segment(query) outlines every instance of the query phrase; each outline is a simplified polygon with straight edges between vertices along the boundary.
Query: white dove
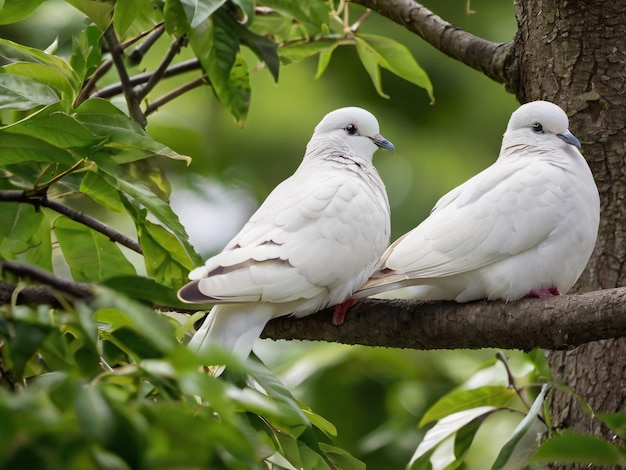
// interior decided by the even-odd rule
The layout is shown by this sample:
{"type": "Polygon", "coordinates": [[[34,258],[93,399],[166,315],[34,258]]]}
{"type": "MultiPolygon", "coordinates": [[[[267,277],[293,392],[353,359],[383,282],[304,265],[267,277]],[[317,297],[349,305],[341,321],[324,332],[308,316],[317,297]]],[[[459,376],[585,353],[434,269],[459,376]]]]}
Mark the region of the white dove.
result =
{"type": "Polygon", "coordinates": [[[222,251],[191,272],[189,277],[192,281],[181,288],[177,294],[181,300],[190,303],[216,303],[201,327],[190,340],[189,347],[200,352],[215,344],[245,359],[269,319],[292,314],[297,317],[305,316],[329,306],[337,305],[336,314],[341,316],[355,301],[341,305],[374,271],[381,254],[389,243],[390,227],[390,211],[385,187],[372,163],[373,154],[380,147],[394,152],[394,145],[379,134],[379,124],[372,114],[362,108],[348,107],[329,112],[317,126],[306,148],[304,159],[294,174],[276,187],[242,229],[222,251]]]}
{"type": "Polygon", "coordinates": [[[595,245],[599,223],[599,195],[590,169],[579,150],[580,142],[568,129],[568,117],[561,108],[549,102],[535,101],[522,106],[513,113],[503,138],[500,154],[496,162],[441,198],[428,217],[420,225],[397,240],[385,251],[376,272],[353,297],[360,298],[385,291],[411,286],[410,297],[426,300],[453,300],[464,302],[481,299],[512,301],[524,297],[548,297],[569,291],[583,271],[595,245]]]}

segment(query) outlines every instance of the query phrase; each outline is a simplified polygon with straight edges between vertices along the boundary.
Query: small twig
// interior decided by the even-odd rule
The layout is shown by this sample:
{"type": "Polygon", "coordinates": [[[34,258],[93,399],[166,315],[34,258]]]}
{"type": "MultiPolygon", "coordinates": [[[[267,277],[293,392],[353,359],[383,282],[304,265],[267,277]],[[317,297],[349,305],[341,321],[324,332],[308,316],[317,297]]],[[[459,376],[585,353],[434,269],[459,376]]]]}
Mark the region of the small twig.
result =
{"type": "Polygon", "coordinates": [[[178,87],[165,94],[148,105],[146,109],[144,114],[147,116],[151,114],[165,104],[192,89],[206,84],[209,82],[206,76],[202,76],[178,87]]]}
{"type": "Polygon", "coordinates": [[[513,389],[524,405],[528,409],[530,409],[530,406],[526,399],[521,392],[521,388],[517,386],[515,377],[511,371],[507,356],[501,351],[496,352],[496,358],[504,365],[507,375],[509,387],[513,389]]]}
{"type": "Polygon", "coordinates": [[[30,194],[26,191],[18,190],[0,190],[0,202],[13,202],[28,203],[38,207],[43,206],[55,211],[98,232],[103,234],[111,240],[120,244],[142,255],[141,247],[138,243],[96,219],[82,212],[76,210],[55,200],[48,199],[45,194],[30,194]]]}
{"type": "Polygon", "coordinates": [[[95,88],[97,83],[111,68],[113,64],[112,58],[109,57],[102,62],[94,72],[91,76],[87,82],[83,87],[73,103],[73,107],[76,108],[82,103],[88,99],[95,88]]]}
{"type": "Polygon", "coordinates": [[[105,32],[103,37],[107,42],[112,58],[114,64],[118,73],[131,118],[145,128],[147,121],[141,110],[137,97],[130,82],[129,76],[124,64],[124,52],[111,25],[105,32]]]}
{"type": "Polygon", "coordinates": [[[358,29],[371,13],[372,11],[371,9],[367,8],[363,14],[354,22],[350,28],[352,32],[356,32],[358,29]]]}
{"type": "Polygon", "coordinates": [[[60,278],[35,266],[29,264],[11,261],[2,261],[0,264],[2,271],[7,271],[19,276],[24,276],[41,282],[57,290],[79,298],[88,299],[93,296],[92,290],[88,284],[75,282],[60,278]]]}
{"type": "MultiPolygon", "coordinates": [[[[148,51],[162,35],[165,30],[164,23],[160,23],[150,30],[143,33],[137,37],[132,39],[132,43],[146,36],[146,39],[128,54],[128,59],[132,65],[138,65],[148,51]]],[[[122,48],[125,48],[129,45],[130,41],[125,42],[127,43],[122,44],[122,48]]]]}
{"type": "MultiPolygon", "coordinates": [[[[198,59],[190,59],[171,66],[167,69],[163,75],[163,78],[167,78],[185,73],[191,71],[201,69],[202,67],[198,59]]],[[[121,83],[117,83],[104,87],[92,95],[93,97],[108,98],[124,92],[123,87],[121,83]]],[[[149,81],[154,72],[145,72],[133,76],[129,78],[131,86],[135,86],[149,81]]]]}
{"type": "Polygon", "coordinates": [[[53,177],[45,183],[39,184],[39,181],[45,172],[45,170],[38,178],[34,185],[34,191],[36,194],[40,194],[44,193],[51,185],[57,182],[64,177],[69,174],[73,172],[78,168],[82,166],[87,159],[86,158],[82,158],[69,168],[68,169],[53,177]]]}
{"type": "Polygon", "coordinates": [[[136,92],[137,99],[140,101],[144,99],[147,95],[163,78],[169,66],[176,55],[180,53],[181,48],[187,40],[186,36],[182,36],[179,38],[174,40],[170,45],[169,49],[157,68],[152,74],[148,81],[136,92]]]}

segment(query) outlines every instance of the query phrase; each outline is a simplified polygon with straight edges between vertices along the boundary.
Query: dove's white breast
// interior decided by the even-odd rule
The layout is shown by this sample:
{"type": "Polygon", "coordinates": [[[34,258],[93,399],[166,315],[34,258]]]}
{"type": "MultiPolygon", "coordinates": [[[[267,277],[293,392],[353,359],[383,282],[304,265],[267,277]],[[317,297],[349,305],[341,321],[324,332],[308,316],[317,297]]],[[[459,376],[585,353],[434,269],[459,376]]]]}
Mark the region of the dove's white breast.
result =
{"type": "Polygon", "coordinates": [[[293,175],[276,187],[249,221],[225,248],[223,252],[210,259],[197,276],[214,273],[201,281],[201,290],[205,295],[228,301],[260,301],[274,303],[293,303],[293,314],[299,316],[306,315],[322,308],[342,302],[371,275],[380,256],[388,244],[390,231],[389,208],[384,185],[370,163],[362,161],[362,165],[353,162],[316,159],[304,161],[293,175]],[[214,274],[216,270],[221,270],[223,274],[214,274]]]}

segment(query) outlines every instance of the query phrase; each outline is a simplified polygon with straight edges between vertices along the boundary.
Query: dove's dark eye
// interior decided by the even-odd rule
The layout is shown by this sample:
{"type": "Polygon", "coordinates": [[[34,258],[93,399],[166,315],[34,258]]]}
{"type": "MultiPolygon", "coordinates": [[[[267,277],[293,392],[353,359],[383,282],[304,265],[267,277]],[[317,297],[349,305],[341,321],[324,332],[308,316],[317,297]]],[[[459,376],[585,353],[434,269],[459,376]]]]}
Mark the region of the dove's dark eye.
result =
{"type": "Polygon", "coordinates": [[[348,124],[345,128],[345,129],[348,134],[353,135],[357,133],[358,131],[357,127],[353,124],[348,124]]]}
{"type": "Polygon", "coordinates": [[[536,123],[532,124],[532,130],[536,133],[542,133],[543,131],[543,126],[539,123],[536,123]]]}

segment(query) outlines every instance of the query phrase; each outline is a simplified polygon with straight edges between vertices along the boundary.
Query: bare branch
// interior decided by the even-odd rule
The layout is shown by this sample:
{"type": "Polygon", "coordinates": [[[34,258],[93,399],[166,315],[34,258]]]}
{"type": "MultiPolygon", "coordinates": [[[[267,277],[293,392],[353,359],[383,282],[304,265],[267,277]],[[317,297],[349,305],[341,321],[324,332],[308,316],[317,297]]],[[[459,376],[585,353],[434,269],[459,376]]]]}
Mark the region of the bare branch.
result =
{"type": "Polygon", "coordinates": [[[184,84],[165,94],[148,105],[145,111],[145,115],[147,116],[151,114],[157,110],[162,106],[192,89],[206,84],[209,82],[206,76],[202,76],[184,84]]]}
{"type": "MultiPolygon", "coordinates": [[[[201,69],[200,63],[198,59],[190,59],[176,64],[168,68],[163,75],[163,78],[179,75],[186,72],[201,69]]],[[[116,83],[103,88],[92,95],[93,97],[108,98],[124,92],[123,87],[121,83],[116,83]]],[[[129,81],[132,87],[133,86],[148,82],[155,72],[145,72],[129,77],[129,81]]]]}
{"type": "Polygon", "coordinates": [[[352,0],[352,2],[365,6],[401,25],[410,31],[418,35],[443,53],[481,72],[493,80],[506,85],[509,91],[514,91],[517,81],[514,65],[513,43],[495,43],[480,38],[450,24],[414,0],[352,0]]]}
{"type": "MultiPolygon", "coordinates": [[[[89,284],[80,283],[60,278],[35,266],[24,263],[9,261],[1,261],[0,266],[3,273],[7,271],[19,276],[27,277],[31,279],[39,281],[52,288],[78,298],[87,299],[91,298],[93,293],[89,284]]],[[[53,293],[44,288],[30,288],[21,292],[22,295],[27,297],[22,299],[26,303],[42,303],[57,304],[53,293]]],[[[1,292],[13,292],[10,288],[12,284],[3,281],[1,292]]]]}
{"type": "Polygon", "coordinates": [[[165,56],[161,61],[159,65],[147,82],[136,92],[137,99],[140,101],[161,81],[165,74],[169,65],[177,54],[180,53],[181,48],[187,40],[186,36],[181,36],[180,38],[173,40],[165,56]]]}
{"type": "Polygon", "coordinates": [[[545,299],[523,299],[512,303],[479,301],[465,304],[450,302],[427,302],[367,299],[349,310],[344,325],[336,326],[332,324],[332,308],[301,319],[280,318],[269,322],[263,333],[264,338],[283,339],[317,340],[374,346],[420,349],[421,350],[442,349],[481,348],[488,347],[529,350],[535,348],[558,350],[571,348],[592,341],[626,336],[626,287],[584,293],[572,294],[545,299]]]}
{"type": "Polygon", "coordinates": [[[125,67],[124,58],[124,50],[120,44],[112,25],[105,32],[103,37],[107,42],[113,62],[117,70],[124,93],[131,118],[145,128],[147,122],[139,105],[139,101],[134,91],[129,79],[128,73],[125,67]]]}
{"type": "MultiPolygon", "coordinates": [[[[145,40],[130,52],[128,56],[130,63],[134,65],[138,65],[149,50],[163,34],[165,30],[164,23],[160,23],[151,30],[143,33],[136,38],[133,38],[133,42],[147,36],[145,40]]],[[[121,46],[125,49],[127,46],[127,42],[121,46]]]]}
{"type": "Polygon", "coordinates": [[[136,252],[142,254],[141,246],[135,241],[115,230],[109,226],[90,216],[74,209],[57,201],[49,199],[44,195],[31,195],[24,191],[20,190],[0,190],[0,202],[12,202],[27,203],[39,207],[46,207],[66,216],[73,220],[107,236],[112,241],[119,243],[136,252]]]}

